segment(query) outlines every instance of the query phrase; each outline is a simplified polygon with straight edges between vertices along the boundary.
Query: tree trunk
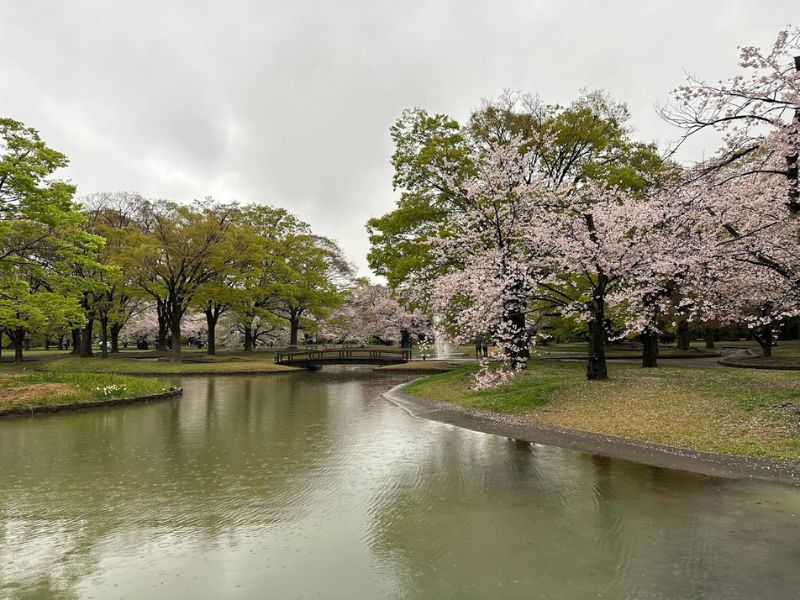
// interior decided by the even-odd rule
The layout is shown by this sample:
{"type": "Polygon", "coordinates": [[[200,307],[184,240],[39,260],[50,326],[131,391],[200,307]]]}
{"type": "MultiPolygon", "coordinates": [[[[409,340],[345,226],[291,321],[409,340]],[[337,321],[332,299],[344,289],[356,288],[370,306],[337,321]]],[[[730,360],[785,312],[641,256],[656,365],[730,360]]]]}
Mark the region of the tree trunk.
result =
{"type": "Polygon", "coordinates": [[[405,348],[407,349],[412,347],[411,332],[404,328],[401,332],[401,337],[400,344],[401,348],[405,348]]]}
{"type": "MultiPolygon", "coordinates": [[[[800,212],[800,161],[800,141],[795,141],[794,151],[786,156],[788,187],[788,208],[791,215],[798,215],[800,212]]],[[[800,108],[796,108],[794,113],[793,126],[800,128],[800,108]]],[[[794,61],[796,71],[800,74],[800,56],[795,56],[794,61]]]]}
{"type": "Polygon", "coordinates": [[[111,325],[110,331],[111,333],[111,354],[119,353],[119,336],[122,326],[116,323],[111,325]]]}
{"type": "Polygon", "coordinates": [[[156,345],[156,350],[159,352],[167,352],[167,342],[166,342],[168,326],[168,321],[165,313],[166,309],[164,302],[159,300],[157,303],[157,309],[158,331],[156,345]]]}
{"type": "Polygon", "coordinates": [[[25,335],[24,329],[19,327],[14,330],[13,334],[10,334],[9,336],[12,342],[14,350],[14,362],[23,362],[23,343],[25,335]]]}
{"type": "Polygon", "coordinates": [[[290,323],[290,339],[289,343],[290,347],[296,347],[298,344],[298,335],[300,324],[300,319],[296,317],[292,317],[289,319],[290,323]]]}
{"type": "Polygon", "coordinates": [[[80,342],[80,351],[79,355],[82,357],[92,357],[93,355],[92,345],[93,325],[94,319],[89,316],[88,320],[81,333],[80,342]]]}
{"type": "Polygon", "coordinates": [[[526,317],[523,309],[518,308],[507,317],[511,328],[511,350],[508,354],[513,368],[523,368],[527,363],[530,356],[529,343],[526,326],[526,317]]]}
{"type": "Polygon", "coordinates": [[[65,335],[61,334],[58,339],[58,350],[64,350],[64,336],[65,335]]]}
{"type": "Polygon", "coordinates": [[[204,310],[207,322],[207,355],[216,355],[216,348],[215,331],[217,322],[219,315],[212,309],[210,310],[204,310]]]}
{"type": "Polygon", "coordinates": [[[174,362],[181,362],[181,341],[181,320],[180,316],[174,315],[170,320],[170,331],[172,340],[171,347],[171,354],[172,352],[171,360],[174,362]]]}
{"type": "Polygon", "coordinates": [[[159,319],[158,328],[157,342],[156,347],[157,351],[162,352],[167,352],[167,325],[159,319]]]}
{"type": "Polygon", "coordinates": [[[108,317],[100,317],[101,333],[101,358],[106,359],[108,358],[108,317]]]}
{"type": "Polygon", "coordinates": [[[682,319],[678,323],[676,333],[676,341],[677,349],[687,351],[691,350],[690,341],[690,334],[688,321],[682,319]]]}
{"type": "Polygon", "coordinates": [[[706,350],[715,350],[715,329],[710,327],[705,329],[705,346],[706,350]]]}
{"type": "Polygon", "coordinates": [[[754,338],[759,344],[762,350],[762,356],[767,357],[772,357],[772,350],[774,342],[773,332],[771,326],[764,326],[759,331],[754,333],[754,338]]]}
{"type": "Polygon", "coordinates": [[[589,340],[589,345],[587,371],[587,380],[607,380],[608,376],[605,350],[606,344],[606,337],[604,302],[604,289],[605,285],[602,281],[606,276],[600,275],[600,284],[594,294],[591,305],[591,317],[588,324],[589,340]]]}
{"type": "Polygon", "coordinates": [[[251,326],[244,326],[244,351],[248,352],[253,351],[253,334],[251,326]]]}
{"type": "Polygon", "coordinates": [[[642,346],[642,368],[654,368],[658,367],[657,361],[658,353],[658,334],[648,332],[640,335],[642,346]]]}
{"type": "Polygon", "coordinates": [[[71,330],[72,344],[71,354],[79,356],[81,351],[81,330],[76,328],[76,329],[71,330]]]}

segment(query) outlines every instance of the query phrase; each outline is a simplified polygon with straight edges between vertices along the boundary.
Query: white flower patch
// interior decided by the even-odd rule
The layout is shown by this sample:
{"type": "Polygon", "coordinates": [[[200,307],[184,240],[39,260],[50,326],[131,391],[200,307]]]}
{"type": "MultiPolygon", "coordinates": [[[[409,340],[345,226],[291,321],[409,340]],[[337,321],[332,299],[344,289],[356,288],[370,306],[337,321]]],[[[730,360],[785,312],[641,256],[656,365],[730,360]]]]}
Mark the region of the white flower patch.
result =
{"type": "Polygon", "coordinates": [[[111,385],[103,386],[99,386],[93,389],[93,391],[100,391],[104,397],[115,397],[122,394],[127,390],[126,386],[122,385],[113,384],[111,385]]]}

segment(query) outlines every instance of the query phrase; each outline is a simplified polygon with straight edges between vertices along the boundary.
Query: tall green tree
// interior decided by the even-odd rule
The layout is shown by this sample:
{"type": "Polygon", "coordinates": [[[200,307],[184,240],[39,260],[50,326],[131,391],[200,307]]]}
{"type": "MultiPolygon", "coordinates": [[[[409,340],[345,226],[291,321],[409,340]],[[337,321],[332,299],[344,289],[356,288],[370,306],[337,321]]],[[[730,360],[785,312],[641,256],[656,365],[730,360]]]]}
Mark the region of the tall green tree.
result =
{"type": "Polygon", "coordinates": [[[352,279],[353,270],[336,242],[326,237],[305,233],[288,237],[280,246],[281,257],[285,261],[286,269],[277,287],[278,295],[277,305],[270,310],[273,314],[286,320],[289,326],[289,344],[294,347],[298,342],[298,334],[303,324],[303,317],[313,315],[318,318],[325,318],[330,310],[341,305],[344,299],[343,293],[352,279]]]}
{"type": "Polygon", "coordinates": [[[83,210],[87,217],[86,230],[104,237],[105,242],[102,252],[102,261],[107,268],[97,274],[103,284],[91,298],[91,317],[100,324],[101,356],[106,358],[110,349],[111,353],[119,353],[119,334],[122,328],[135,312],[141,309],[146,299],[141,289],[137,287],[133,275],[136,271],[126,267],[129,257],[135,253],[141,234],[148,232],[152,207],[150,202],[135,192],[94,193],[82,199],[83,210]]]}
{"type": "Polygon", "coordinates": [[[66,156],[46,145],[36,130],[10,118],[0,118],[0,301],[3,305],[1,327],[13,342],[16,359],[21,360],[23,338],[33,330],[70,324],[77,325],[83,320],[74,311],[83,283],[77,270],[99,269],[98,255],[103,244],[103,239],[82,229],[85,218],[73,200],[75,187],[54,177],[54,172],[68,164],[66,156]]]}
{"type": "Polygon", "coordinates": [[[287,210],[266,205],[242,205],[237,218],[241,236],[248,247],[249,262],[241,272],[241,277],[232,307],[239,329],[243,336],[245,351],[253,351],[259,342],[271,338],[276,340],[285,320],[276,314],[283,303],[284,284],[291,278],[292,266],[288,251],[291,246],[288,241],[298,236],[310,235],[310,227],[287,210]]]}
{"type": "Polygon", "coordinates": [[[136,285],[156,303],[160,317],[168,328],[172,338],[172,360],[181,361],[181,320],[193,302],[200,286],[213,280],[225,262],[225,240],[237,208],[232,205],[217,204],[208,199],[203,202],[196,202],[191,205],[182,205],[170,202],[159,202],[153,205],[152,225],[148,234],[140,233],[136,251],[131,253],[129,265],[134,271],[136,285]]]}

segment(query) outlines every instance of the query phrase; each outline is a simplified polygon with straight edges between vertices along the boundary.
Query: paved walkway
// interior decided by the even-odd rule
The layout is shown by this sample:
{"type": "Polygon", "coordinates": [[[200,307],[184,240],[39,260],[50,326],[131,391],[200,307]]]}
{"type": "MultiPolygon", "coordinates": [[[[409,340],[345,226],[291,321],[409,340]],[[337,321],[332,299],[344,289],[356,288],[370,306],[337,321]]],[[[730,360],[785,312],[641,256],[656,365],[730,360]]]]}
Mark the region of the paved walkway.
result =
{"type": "MultiPolygon", "coordinates": [[[[747,350],[740,348],[720,348],[719,351],[722,357],[684,358],[659,358],[658,363],[659,367],[671,368],[730,368],[718,363],[721,358],[731,358],[735,357],[748,356],[747,350]]],[[[641,359],[621,359],[607,358],[607,362],[614,364],[641,364],[641,359]]],[[[574,357],[559,359],[555,359],[554,353],[550,355],[550,360],[558,360],[561,362],[583,362],[587,359],[574,357]]]]}

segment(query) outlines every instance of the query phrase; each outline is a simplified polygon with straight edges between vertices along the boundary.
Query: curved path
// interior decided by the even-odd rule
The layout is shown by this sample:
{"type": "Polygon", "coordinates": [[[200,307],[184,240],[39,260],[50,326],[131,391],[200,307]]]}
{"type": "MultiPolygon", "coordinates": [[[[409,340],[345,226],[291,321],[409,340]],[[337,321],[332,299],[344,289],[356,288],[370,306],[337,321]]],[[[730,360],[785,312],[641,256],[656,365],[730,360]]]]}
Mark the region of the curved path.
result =
{"type": "MultiPolygon", "coordinates": [[[[721,356],[702,357],[694,358],[660,358],[658,362],[659,367],[674,368],[731,368],[719,361],[722,359],[727,359],[739,356],[748,356],[749,354],[746,349],[736,348],[722,348],[720,351],[721,356]]],[[[548,356],[545,360],[564,362],[584,362],[587,358],[584,356],[569,355],[569,357],[559,358],[553,353],[548,356]]],[[[607,362],[613,364],[641,364],[641,358],[619,358],[607,357],[607,362]]]]}

